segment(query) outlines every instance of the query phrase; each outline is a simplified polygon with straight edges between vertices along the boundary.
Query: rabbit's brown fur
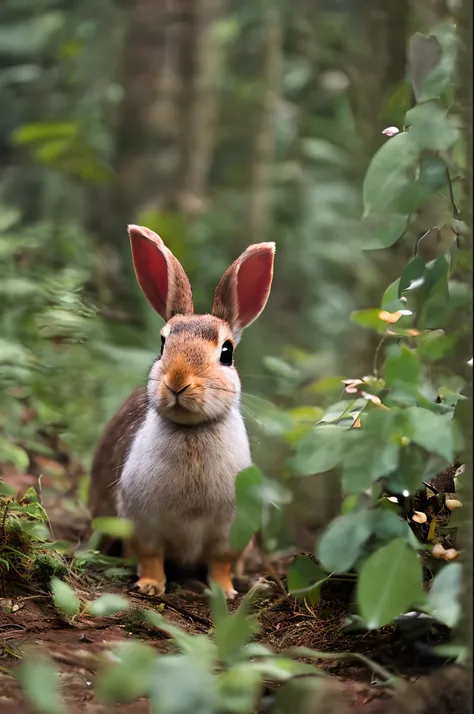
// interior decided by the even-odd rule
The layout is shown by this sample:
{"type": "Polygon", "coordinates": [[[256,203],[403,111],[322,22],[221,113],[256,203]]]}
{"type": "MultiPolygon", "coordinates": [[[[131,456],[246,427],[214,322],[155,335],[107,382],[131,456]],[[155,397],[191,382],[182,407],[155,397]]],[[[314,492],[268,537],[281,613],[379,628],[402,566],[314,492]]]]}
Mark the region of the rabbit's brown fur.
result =
{"type": "Polygon", "coordinates": [[[137,279],[144,293],[154,308],[167,322],[161,331],[162,352],[151,368],[146,389],[137,390],[108,425],[100,442],[92,466],[90,504],[93,516],[117,514],[132,521],[135,528],[132,546],[139,559],[139,589],[146,594],[163,594],[165,587],[164,558],[186,565],[207,564],[210,578],[218,582],[228,597],[235,595],[230,575],[239,554],[231,551],[227,542],[235,511],[235,478],[238,472],[251,464],[249,442],[240,410],[240,382],[231,356],[243,329],[256,319],[265,306],[272,283],[274,244],[264,243],[251,246],[230,266],[216,289],[212,315],[194,315],[191,287],[182,267],[156,234],[145,228],[130,225],[129,230],[137,279]]]}

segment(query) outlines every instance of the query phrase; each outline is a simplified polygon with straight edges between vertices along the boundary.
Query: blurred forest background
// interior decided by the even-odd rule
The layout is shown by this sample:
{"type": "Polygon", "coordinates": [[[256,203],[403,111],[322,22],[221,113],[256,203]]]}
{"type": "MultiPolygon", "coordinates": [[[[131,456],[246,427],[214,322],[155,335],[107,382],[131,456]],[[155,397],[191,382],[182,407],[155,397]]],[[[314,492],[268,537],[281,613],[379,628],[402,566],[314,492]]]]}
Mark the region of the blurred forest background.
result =
{"type": "MultiPolygon", "coordinates": [[[[297,434],[320,415],[326,401],[340,390],[340,375],[359,377],[372,367],[374,338],[350,326],[350,311],[377,304],[386,285],[398,276],[408,253],[404,243],[389,251],[361,252],[365,229],[362,216],[362,181],[371,156],[386,139],[381,132],[390,124],[401,128],[404,113],[412,105],[412,90],[405,72],[407,40],[414,30],[427,32],[444,21],[452,9],[445,0],[353,0],[246,2],[231,0],[101,0],[72,4],[58,0],[3,0],[0,9],[0,366],[0,461],[25,472],[34,455],[48,458],[55,437],[84,471],[103,425],[135,385],[143,383],[158,346],[160,321],[140,294],[132,269],[126,223],[141,223],[158,232],[185,267],[193,284],[198,311],[209,310],[214,289],[225,268],[249,243],[273,239],[278,246],[272,299],[258,325],[250,329],[238,350],[237,363],[247,395],[244,404],[250,423],[255,415],[269,438],[288,431],[290,414],[297,434]],[[286,409],[278,413],[265,399],[286,409]]],[[[270,472],[280,469],[281,444],[256,456],[270,472]]]]}

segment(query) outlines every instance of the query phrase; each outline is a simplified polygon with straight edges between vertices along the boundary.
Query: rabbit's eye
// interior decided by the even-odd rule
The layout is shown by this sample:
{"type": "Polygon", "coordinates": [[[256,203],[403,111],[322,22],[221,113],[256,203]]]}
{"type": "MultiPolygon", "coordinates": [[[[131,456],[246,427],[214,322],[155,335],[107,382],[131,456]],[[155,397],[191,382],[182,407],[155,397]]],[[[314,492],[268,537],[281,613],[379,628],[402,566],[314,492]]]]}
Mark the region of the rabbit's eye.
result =
{"type": "Polygon", "coordinates": [[[233,358],[233,346],[230,341],[226,341],[223,345],[221,351],[220,359],[220,363],[226,366],[231,366],[233,358]]]}
{"type": "Polygon", "coordinates": [[[165,340],[166,341],[164,336],[161,336],[161,348],[160,357],[163,353],[164,348],[165,344],[165,340]]]}

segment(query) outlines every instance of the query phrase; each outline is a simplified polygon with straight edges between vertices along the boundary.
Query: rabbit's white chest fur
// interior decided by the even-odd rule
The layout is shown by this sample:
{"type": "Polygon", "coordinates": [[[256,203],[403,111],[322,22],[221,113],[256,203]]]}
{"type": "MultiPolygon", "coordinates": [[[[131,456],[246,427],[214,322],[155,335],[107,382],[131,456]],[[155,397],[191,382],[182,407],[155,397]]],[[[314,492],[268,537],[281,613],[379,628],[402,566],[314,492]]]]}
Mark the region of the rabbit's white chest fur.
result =
{"type": "Polygon", "coordinates": [[[249,444],[243,420],[237,409],[232,409],[225,418],[214,424],[198,427],[178,427],[163,419],[153,409],[149,409],[145,421],[138,431],[123,469],[118,488],[118,515],[134,521],[136,535],[142,545],[153,553],[163,548],[166,556],[184,564],[193,564],[207,560],[210,554],[223,552],[235,510],[235,478],[238,472],[251,464],[249,444]]]}

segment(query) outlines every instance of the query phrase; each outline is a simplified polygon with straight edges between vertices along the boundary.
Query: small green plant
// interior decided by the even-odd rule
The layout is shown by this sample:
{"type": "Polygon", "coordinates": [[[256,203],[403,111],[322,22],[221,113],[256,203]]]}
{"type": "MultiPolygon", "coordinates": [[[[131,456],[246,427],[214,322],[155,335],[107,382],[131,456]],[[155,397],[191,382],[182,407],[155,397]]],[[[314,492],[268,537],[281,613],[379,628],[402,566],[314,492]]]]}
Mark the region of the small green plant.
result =
{"type": "Polygon", "coordinates": [[[67,562],[61,553],[60,545],[50,541],[49,519],[46,512],[40,502],[36,490],[31,486],[21,498],[16,498],[16,491],[0,480],[0,577],[4,588],[7,581],[10,587],[14,583],[31,587],[45,588],[53,575],[62,576],[67,572],[67,562]]]}
{"type": "MultiPolygon", "coordinates": [[[[404,130],[392,133],[373,158],[364,181],[364,220],[371,237],[367,249],[389,247],[410,231],[418,210],[436,196],[441,205],[441,222],[419,236],[413,235],[413,256],[398,279],[385,290],[379,307],[352,313],[353,323],[378,335],[371,374],[336,380],[343,391],[338,401],[325,408],[311,427],[292,411],[278,413],[272,420],[294,450],[287,464],[288,474],[297,479],[337,469],[345,496],[341,514],[330,524],[315,547],[316,562],[306,556],[295,559],[288,576],[289,592],[317,603],[323,582],[340,574],[353,573],[357,578],[355,602],[359,613],[369,630],[388,624],[411,607],[422,608],[453,628],[460,613],[459,604],[447,603],[443,594],[448,590],[459,597],[460,567],[458,563],[439,568],[439,560],[431,561],[429,573],[435,574],[430,595],[425,590],[425,565],[434,544],[447,540],[446,560],[460,555],[451,544],[456,532],[454,521],[449,529],[449,503],[427,487],[435,476],[461,459],[465,447],[461,423],[468,398],[462,393],[471,377],[467,363],[472,355],[465,353],[463,376],[448,372],[444,358],[466,348],[472,289],[460,276],[471,258],[463,246],[463,234],[468,228],[462,220],[459,178],[466,165],[465,148],[453,105],[452,88],[457,44],[454,26],[446,21],[430,39],[416,34],[411,43],[410,68],[416,105],[406,113],[404,130]],[[445,236],[435,258],[422,260],[419,245],[436,231],[445,236]],[[427,514],[416,509],[421,496],[432,500],[427,514]],[[418,525],[427,522],[425,531],[418,525]]],[[[263,538],[274,530],[285,501],[255,468],[239,475],[237,482],[239,513],[234,529],[240,547],[261,527],[263,538]]],[[[291,364],[278,366],[280,375],[294,384],[299,372],[291,364]]]]}

